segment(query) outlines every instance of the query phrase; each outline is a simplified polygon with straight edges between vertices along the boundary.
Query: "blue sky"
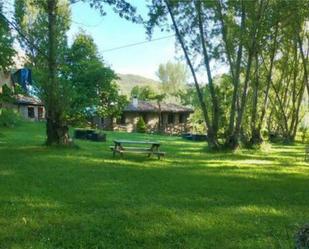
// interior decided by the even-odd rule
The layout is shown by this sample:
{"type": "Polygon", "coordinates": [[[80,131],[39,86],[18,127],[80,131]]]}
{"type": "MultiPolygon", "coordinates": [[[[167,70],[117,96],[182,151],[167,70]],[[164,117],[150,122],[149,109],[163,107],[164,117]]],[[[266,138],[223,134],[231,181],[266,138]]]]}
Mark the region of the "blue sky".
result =
{"type": "MultiPolygon", "coordinates": [[[[126,73],[137,74],[156,79],[156,72],[160,63],[165,63],[170,60],[174,60],[176,55],[175,48],[175,38],[173,37],[132,47],[125,48],[104,53],[103,51],[118,47],[147,40],[145,29],[142,25],[132,23],[121,18],[109,8],[107,8],[107,16],[101,16],[98,10],[91,9],[88,4],[82,3],[77,3],[72,5],[72,25],[68,34],[70,43],[80,28],[84,30],[93,37],[105,62],[109,64],[117,73],[126,73]]],[[[137,11],[143,15],[147,14],[146,0],[131,0],[130,3],[137,7],[137,11]]],[[[152,39],[173,35],[171,33],[163,32],[156,28],[152,39]]]]}
{"type": "MultiPolygon", "coordinates": [[[[144,26],[140,24],[135,24],[121,18],[111,10],[110,6],[106,8],[107,15],[101,16],[98,10],[93,9],[86,3],[79,2],[71,5],[72,17],[72,22],[71,27],[68,33],[69,42],[72,43],[74,37],[79,30],[82,29],[92,36],[106,64],[110,65],[117,73],[132,74],[136,74],[150,78],[157,79],[156,72],[160,63],[165,63],[169,61],[173,61],[182,57],[182,51],[175,50],[175,38],[172,33],[164,32],[157,28],[154,32],[152,39],[154,40],[161,37],[172,36],[168,38],[150,42],[135,46],[112,51],[105,52],[103,51],[145,41],[147,38],[144,26]]],[[[129,0],[130,3],[137,8],[137,12],[146,18],[148,10],[146,5],[149,0],[129,0]]],[[[214,75],[223,73],[228,71],[227,67],[215,61],[211,61],[211,65],[214,75]]],[[[7,10],[7,15],[10,17],[13,12],[13,8],[14,0],[4,0],[4,9],[7,10]]],[[[200,82],[206,82],[205,70],[202,70],[197,73],[200,82]]],[[[188,81],[192,81],[191,76],[188,81]]]]}

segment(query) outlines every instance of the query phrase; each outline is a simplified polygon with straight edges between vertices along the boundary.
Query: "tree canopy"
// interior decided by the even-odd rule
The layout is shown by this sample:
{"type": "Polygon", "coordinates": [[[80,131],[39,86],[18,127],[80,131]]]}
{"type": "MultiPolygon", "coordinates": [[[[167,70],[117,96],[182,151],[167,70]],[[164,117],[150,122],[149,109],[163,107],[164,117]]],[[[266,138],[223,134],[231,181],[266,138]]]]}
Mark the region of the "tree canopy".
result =
{"type": "MultiPolygon", "coordinates": [[[[68,47],[66,34],[70,26],[70,4],[77,2],[74,0],[49,0],[45,1],[29,0],[15,0],[15,18],[19,31],[25,35],[19,36],[19,40],[26,53],[29,60],[28,63],[35,68],[34,73],[39,83],[39,92],[45,103],[47,124],[46,128],[47,136],[47,144],[66,144],[69,142],[68,135],[68,126],[73,113],[78,113],[83,116],[82,109],[87,106],[89,108],[96,104],[105,105],[102,101],[107,89],[111,89],[110,96],[118,96],[118,91],[111,82],[115,77],[114,72],[104,65],[91,38],[86,35],[78,35],[71,49],[68,47]],[[85,71],[81,68],[85,66],[85,71]]],[[[105,10],[106,6],[111,6],[113,10],[121,17],[134,22],[141,22],[140,16],[136,15],[136,9],[128,2],[124,0],[111,1],[107,0],[100,1],[96,0],[85,0],[91,7],[99,10],[102,15],[106,14],[105,10]]]]}
{"type": "MultiPolygon", "coordinates": [[[[162,83],[162,91],[155,91],[147,87],[133,89],[132,93],[142,99],[152,99],[159,103],[170,96],[178,96],[182,102],[193,105],[198,111],[200,118],[204,123],[209,145],[212,149],[229,148],[234,149],[241,145],[252,146],[260,144],[263,140],[263,134],[266,129],[269,137],[278,137],[287,142],[294,141],[299,125],[308,110],[309,82],[308,76],[309,54],[309,0],[301,0],[294,2],[286,0],[256,0],[252,1],[238,0],[234,1],[224,0],[207,1],[197,0],[192,1],[172,0],[151,0],[148,5],[148,21],[142,20],[135,7],[125,0],[82,0],[105,16],[107,5],[121,17],[135,23],[145,24],[147,33],[150,37],[155,27],[168,30],[176,34],[178,47],[182,50],[187,67],[179,63],[168,63],[159,65],[158,76],[162,83]],[[227,69],[224,75],[216,75],[220,67],[227,69]],[[192,80],[192,87],[184,84],[187,80],[192,80]]],[[[68,126],[74,117],[85,118],[87,110],[97,110],[100,115],[119,115],[120,109],[125,103],[125,98],[119,94],[117,87],[113,82],[117,75],[104,63],[92,38],[84,32],[77,33],[72,46],[68,46],[67,33],[71,24],[70,7],[76,0],[16,0],[14,20],[17,38],[28,58],[27,65],[32,68],[40,95],[44,101],[46,108],[48,144],[64,144],[68,142],[68,126]]],[[[0,1],[1,18],[0,35],[1,48],[0,65],[2,70],[6,70],[12,65],[14,53],[13,38],[9,25],[2,12],[2,1],[0,1]]]]}
{"type": "Polygon", "coordinates": [[[216,149],[222,147],[235,148],[242,144],[253,145],[261,142],[261,130],[268,123],[275,124],[274,128],[268,127],[270,132],[275,132],[288,141],[294,140],[302,109],[301,104],[304,98],[304,91],[308,86],[308,45],[308,16],[308,0],[301,0],[296,2],[263,0],[247,1],[242,0],[234,1],[217,0],[213,1],[185,1],[153,0],[149,7],[149,19],[147,28],[148,34],[151,34],[155,26],[173,30],[176,34],[178,42],[183,52],[192,76],[201,111],[207,130],[209,147],[216,149]],[[215,65],[219,63],[229,68],[229,82],[227,86],[229,94],[222,99],[220,85],[214,83],[215,65]],[[205,71],[207,86],[203,87],[197,76],[200,71],[205,71]],[[292,90],[292,95],[286,94],[292,90]],[[219,136],[225,138],[219,140],[219,136]]]}
{"type": "Polygon", "coordinates": [[[3,0],[0,0],[0,44],[1,48],[0,53],[0,70],[1,70],[5,71],[9,69],[9,67],[13,65],[13,56],[15,55],[15,51],[13,47],[13,37],[10,28],[8,24],[4,18],[3,7],[3,0]]]}

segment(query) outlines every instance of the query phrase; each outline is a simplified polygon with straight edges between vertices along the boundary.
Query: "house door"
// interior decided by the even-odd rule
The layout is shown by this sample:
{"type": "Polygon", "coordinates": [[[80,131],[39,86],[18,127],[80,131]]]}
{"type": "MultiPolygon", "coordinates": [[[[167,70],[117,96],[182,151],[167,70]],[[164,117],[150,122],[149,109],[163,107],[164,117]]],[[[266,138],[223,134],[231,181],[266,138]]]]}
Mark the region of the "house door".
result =
{"type": "Polygon", "coordinates": [[[40,120],[44,118],[43,115],[43,107],[38,107],[38,119],[40,120]]]}

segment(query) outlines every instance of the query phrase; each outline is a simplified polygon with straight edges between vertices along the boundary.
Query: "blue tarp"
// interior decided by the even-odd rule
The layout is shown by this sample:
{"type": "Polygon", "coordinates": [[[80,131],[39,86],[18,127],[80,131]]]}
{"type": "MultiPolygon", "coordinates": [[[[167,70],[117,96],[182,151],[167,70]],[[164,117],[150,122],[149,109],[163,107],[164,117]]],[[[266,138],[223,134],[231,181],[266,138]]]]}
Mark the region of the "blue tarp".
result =
{"type": "Polygon", "coordinates": [[[18,84],[25,90],[27,91],[27,85],[32,85],[32,77],[31,70],[26,68],[22,68],[22,69],[17,70],[12,76],[13,83],[18,84]]]}

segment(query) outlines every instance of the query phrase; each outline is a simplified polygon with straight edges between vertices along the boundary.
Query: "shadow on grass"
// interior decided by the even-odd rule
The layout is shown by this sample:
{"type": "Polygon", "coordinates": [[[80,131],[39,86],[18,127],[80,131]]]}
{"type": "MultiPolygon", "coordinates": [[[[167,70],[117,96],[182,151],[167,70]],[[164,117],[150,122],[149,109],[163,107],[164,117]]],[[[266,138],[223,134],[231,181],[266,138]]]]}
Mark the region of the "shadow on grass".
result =
{"type": "Polygon", "coordinates": [[[226,248],[227,243],[232,248],[241,248],[240,241],[251,241],[252,245],[268,246],[268,237],[269,231],[273,229],[278,233],[282,232],[285,225],[304,218],[301,213],[307,206],[305,187],[307,182],[305,177],[296,179],[291,176],[285,176],[279,182],[263,178],[252,179],[236,175],[222,175],[211,172],[200,176],[190,169],[152,168],[145,171],[135,168],[125,166],[120,168],[109,166],[98,168],[94,171],[85,170],[84,166],[75,165],[75,171],[70,174],[43,170],[32,176],[31,168],[27,179],[21,180],[26,187],[22,190],[13,189],[5,196],[1,197],[1,208],[9,219],[14,221],[10,226],[14,228],[14,232],[5,234],[1,242],[9,248],[15,244],[42,246],[46,248],[93,248],[100,245],[110,248],[151,248],[155,247],[176,248],[200,248],[204,245],[208,248],[226,248]],[[294,196],[286,195],[285,191],[291,192],[290,187],[293,187],[294,196]],[[286,182],[294,182],[292,186],[287,186],[286,182]]]}
{"type": "Polygon", "coordinates": [[[293,225],[309,219],[308,202],[308,165],[294,159],[301,149],[275,147],[268,152],[216,153],[204,153],[204,146],[170,139],[161,149],[167,151],[167,157],[162,160],[140,156],[129,155],[124,158],[113,159],[112,154],[108,148],[110,141],[105,144],[85,142],[79,142],[80,150],[60,150],[38,146],[38,140],[24,140],[20,143],[11,142],[7,145],[0,145],[1,164],[0,169],[0,226],[0,248],[156,248],[276,248],[278,238],[283,242],[288,226],[288,233],[293,233],[293,225]]]}

